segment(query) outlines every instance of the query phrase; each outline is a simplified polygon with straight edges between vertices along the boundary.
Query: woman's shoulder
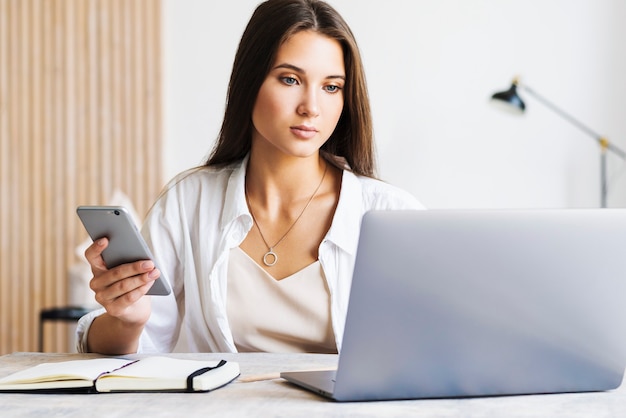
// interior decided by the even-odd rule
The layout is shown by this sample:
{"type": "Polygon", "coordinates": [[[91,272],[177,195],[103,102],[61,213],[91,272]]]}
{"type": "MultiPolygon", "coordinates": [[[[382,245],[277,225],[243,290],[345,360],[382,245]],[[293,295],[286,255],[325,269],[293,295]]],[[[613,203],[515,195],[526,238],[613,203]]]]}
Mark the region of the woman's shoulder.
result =
{"type": "Polygon", "coordinates": [[[377,209],[383,210],[386,209],[424,209],[424,206],[409,192],[399,187],[381,180],[364,176],[354,175],[361,187],[362,197],[366,210],[377,209]]]}
{"type": "Polygon", "coordinates": [[[191,208],[206,205],[214,206],[220,202],[224,202],[229,186],[230,180],[241,164],[236,163],[226,166],[220,167],[206,166],[202,166],[189,169],[178,174],[167,183],[155,201],[153,208],[159,207],[164,210],[166,207],[173,211],[178,210],[191,210],[191,208]]]}
{"type": "Polygon", "coordinates": [[[176,219],[184,214],[189,219],[195,219],[198,213],[219,213],[224,205],[232,179],[241,164],[235,163],[224,167],[202,166],[189,169],[180,173],[171,179],[163,189],[151,208],[150,212],[151,216],[166,217],[170,219],[176,219]]]}
{"type": "Polygon", "coordinates": [[[178,174],[169,181],[164,190],[165,193],[174,190],[181,192],[191,192],[207,188],[211,188],[222,189],[226,187],[230,178],[234,171],[240,167],[240,163],[235,163],[222,167],[204,166],[199,166],[184,171],[178,174]]]}

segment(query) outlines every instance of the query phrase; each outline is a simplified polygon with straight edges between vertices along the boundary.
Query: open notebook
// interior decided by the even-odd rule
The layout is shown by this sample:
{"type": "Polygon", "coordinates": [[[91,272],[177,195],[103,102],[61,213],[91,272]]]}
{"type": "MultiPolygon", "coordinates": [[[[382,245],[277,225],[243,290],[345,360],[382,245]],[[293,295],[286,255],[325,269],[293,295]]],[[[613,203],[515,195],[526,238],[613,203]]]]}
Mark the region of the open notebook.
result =
{"type": "Polygon", "coordinates": [[[134,392],[139,391],[174,392],[194,392],[209,391],[224,386],[240,375],[239,364],[235,362],[194,360],[155,356],[134,360],[119,358],[101,358],[74,360],[52,363],[44,363],[12,374],[0,379],[0,391],[8,391],[27,392],[31,391],[91,393],[104,392],[134,392]]]}
{"type": "Polygon", "coordinates": [[[626,363],[626,261],[626,210],[600,209],[594,210],[451,210],[368,212],[363,219],[342,347],[336,372],[282,372],[282,378],[339,401],[432,398],[610,390],[621,384],[626,363]]]}

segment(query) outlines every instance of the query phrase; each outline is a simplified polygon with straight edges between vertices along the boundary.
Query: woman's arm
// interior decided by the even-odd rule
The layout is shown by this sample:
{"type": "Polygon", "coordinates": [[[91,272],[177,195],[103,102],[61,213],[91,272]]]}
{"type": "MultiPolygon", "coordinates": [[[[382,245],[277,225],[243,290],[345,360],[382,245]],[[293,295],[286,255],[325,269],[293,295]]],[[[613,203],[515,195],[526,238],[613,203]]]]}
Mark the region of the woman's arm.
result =
{"type": "Polygon", "coordinates": [[[95,293],[95,300],[105,308],[106,313],[94,319],[88,331],[87,342],[88,351],[106,354],[125,354],[137,352],[139,337],[150,315],[151,309],[150,298],[144,296],[160,273],[150,259],[122,265],[112,269],[107,269],[101,256],[102,251],[107,247],[108,241],[105,237],[95,242],[86,250],[85,255],[91,267],[94,276],[90,282],[90,287],[95,293]]]}

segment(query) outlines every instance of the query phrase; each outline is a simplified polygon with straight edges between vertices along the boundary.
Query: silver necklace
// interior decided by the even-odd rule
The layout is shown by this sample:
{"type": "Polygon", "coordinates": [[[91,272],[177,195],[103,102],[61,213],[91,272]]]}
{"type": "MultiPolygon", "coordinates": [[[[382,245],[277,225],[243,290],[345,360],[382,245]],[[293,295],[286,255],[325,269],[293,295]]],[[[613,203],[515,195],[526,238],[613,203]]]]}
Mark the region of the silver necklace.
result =
{"type": "Polygon", "coordinates": [[[264,255],[262,259],[264,264],[269,267],[274,266],[278,260],[278,255],[274,252],[274,248],[280,244],[302,216],[313,200],[320,188],[323,182],[329,165],[326,163],[324,172],[319,184],[296,219],[282,236],[274,245],[270,246],[267,242],[254,215],[248,198],[247,188],[246,186],[245,193],[246,201],[254,223],[256,226],[262,239],[268,250],[264,255]]]}

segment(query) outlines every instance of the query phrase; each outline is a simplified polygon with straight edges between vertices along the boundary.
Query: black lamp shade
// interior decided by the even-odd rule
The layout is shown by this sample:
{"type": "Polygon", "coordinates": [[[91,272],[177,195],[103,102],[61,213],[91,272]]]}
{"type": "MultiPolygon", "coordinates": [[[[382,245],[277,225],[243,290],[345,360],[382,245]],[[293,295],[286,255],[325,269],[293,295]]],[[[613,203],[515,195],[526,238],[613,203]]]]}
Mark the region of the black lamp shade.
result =
{"type": "Polygon", "coordinates": [[[496,102],[507,105],[514,110],[521,112],[525,112],[525,104],[519,96],[517,92],[517,85],[513,83],[509,89],[505,91],[498,92],[492,95],[491,99],[496,102]]]}

